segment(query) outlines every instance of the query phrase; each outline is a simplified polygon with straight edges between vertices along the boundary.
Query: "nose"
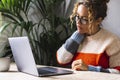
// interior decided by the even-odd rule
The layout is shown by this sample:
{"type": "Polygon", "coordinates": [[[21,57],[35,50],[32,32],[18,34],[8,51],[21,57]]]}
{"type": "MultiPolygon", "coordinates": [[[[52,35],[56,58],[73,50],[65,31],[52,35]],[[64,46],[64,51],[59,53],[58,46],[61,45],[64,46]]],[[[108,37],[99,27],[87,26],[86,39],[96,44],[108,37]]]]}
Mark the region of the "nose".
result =
{"type": "Polygon", "coordinates": [[[78,21],[77,19],[76,24],[78,25],[82,25],[79,19],[78,21]]]}

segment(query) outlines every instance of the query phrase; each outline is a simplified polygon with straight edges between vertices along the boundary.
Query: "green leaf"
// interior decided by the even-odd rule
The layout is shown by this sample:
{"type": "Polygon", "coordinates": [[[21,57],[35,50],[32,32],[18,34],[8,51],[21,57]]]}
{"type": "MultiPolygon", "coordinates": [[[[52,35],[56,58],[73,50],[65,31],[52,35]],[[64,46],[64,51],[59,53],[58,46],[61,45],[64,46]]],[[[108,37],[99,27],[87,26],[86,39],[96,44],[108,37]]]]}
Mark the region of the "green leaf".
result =
{"type": "Polygon", "coordinates": [[[1,2],[6,9],[7,7],[6,5],[7,1],[7,0],[1,0],[1,2]]]}
{"type": "Polygon", "coordinates": [[[24,9],[24,11],[30,10],[29,9],[29,5],[30,7],[31,0],[25,0],[26,2],[24,9]]]}
{"type": "Polygon", "coordinates": [[[16,23],[19,23],[19,21],[16,16],[10,14],[4,13],[2,13],[2,15],[12,20],[16,23]]]}
{"type": "Polygon", "coordinates": [[[15,24],[12,30],[12,37],[16,29],[19,25],[20,24],[15,24]]]}
{"type": "Polygon", "coordinates": [[[1,33],[12,23],[6,23],[0,27],[0,33],[1,33]]]}

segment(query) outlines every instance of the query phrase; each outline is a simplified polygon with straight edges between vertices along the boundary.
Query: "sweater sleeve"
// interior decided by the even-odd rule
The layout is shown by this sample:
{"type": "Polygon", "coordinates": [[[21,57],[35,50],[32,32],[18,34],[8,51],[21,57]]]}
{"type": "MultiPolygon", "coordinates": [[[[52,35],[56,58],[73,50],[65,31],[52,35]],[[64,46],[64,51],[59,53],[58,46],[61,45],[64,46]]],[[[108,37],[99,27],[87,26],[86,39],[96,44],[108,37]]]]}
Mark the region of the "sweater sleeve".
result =
{"type": "Polygon", "coordinates": [[[117,69],[113,68],[109,68],[105,69],[100,66],[96,66],[88,65],[88,69],[89,71],[102,72],[109,73],[113,73],[117,74],[120,73],[120,71],[117,69]]]}
{"type": "Polygon", "coordinates": [[[110,56],[109,62],[110,68],[108,69],[110,72],[111,73],[120,73],[120,39],[118,37],[114,37],[114,40],[111,41],[111,43],[106,49],[107,54],[110,56]]]}
{"type": "Polygon", "coordinates": [[[66,64],[70,62],[71,62],[72,59],[79,46],[79,45],[84,38],[84,35],[81,34],[77,31],[75,31],[71,36],[71,37],[67,39],[65,43],[58,49],[57,54],[57,59],[60,64],[66,64]]]}

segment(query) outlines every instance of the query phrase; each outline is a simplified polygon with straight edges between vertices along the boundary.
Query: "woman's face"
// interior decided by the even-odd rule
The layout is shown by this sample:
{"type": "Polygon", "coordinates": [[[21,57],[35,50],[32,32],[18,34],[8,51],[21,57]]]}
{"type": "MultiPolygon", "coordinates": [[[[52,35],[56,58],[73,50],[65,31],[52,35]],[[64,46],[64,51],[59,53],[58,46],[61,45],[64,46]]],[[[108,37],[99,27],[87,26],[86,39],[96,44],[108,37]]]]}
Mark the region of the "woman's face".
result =
{"type": "MultiPolygon", "coordinates": [[[[77,17],[82,18],[88,20],[88,9],[83,5],[79,5],[78,8],[77,13],[77,17]]],[[[88,25],[89,27],[88,21],[86,21],[87,23],[86,24],[82,24],[82,21],[76,19],[76,23],[77,29],[80,33],[85,34],[83,33],[88,33],[88,25]]]]}
{"type": "MultiPolygon", "coordinates": [[[[90,34],[89,29],[88,16],[88,9],[83,5],[79,5],[78,8],[76,18],[76,22],[77,30],[82,34],[90,34]]],[[[93,23],[92,21],[92,26],[94,27],[98,26],[97,25],[95,20],[93,23]]]]}

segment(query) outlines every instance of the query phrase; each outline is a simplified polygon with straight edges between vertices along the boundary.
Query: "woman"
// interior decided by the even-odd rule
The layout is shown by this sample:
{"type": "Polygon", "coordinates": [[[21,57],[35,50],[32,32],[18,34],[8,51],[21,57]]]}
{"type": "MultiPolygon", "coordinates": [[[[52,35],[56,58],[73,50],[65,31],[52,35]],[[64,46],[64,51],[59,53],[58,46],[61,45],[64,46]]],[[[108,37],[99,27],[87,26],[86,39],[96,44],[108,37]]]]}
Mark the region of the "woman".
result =
{"type": "Polygon", "coordinates": [[[68,64],[72,63],[72,69],[77,70],[86,70],[100,72],[115,73],[119,73],[120,71],[120,39],[115,35],[103,29],[101,25],[102,19],[103,21],[107,14],[107,3],[110,1],[108,0],[82,0],[82,1],[76,4],[73,10],[73,12],[71,16],[71,20],[72,22],[74,18],[76,22],[77,29],[67,41],[58,49],[57,54],[57,59],[60,64],[68,64]]]}

